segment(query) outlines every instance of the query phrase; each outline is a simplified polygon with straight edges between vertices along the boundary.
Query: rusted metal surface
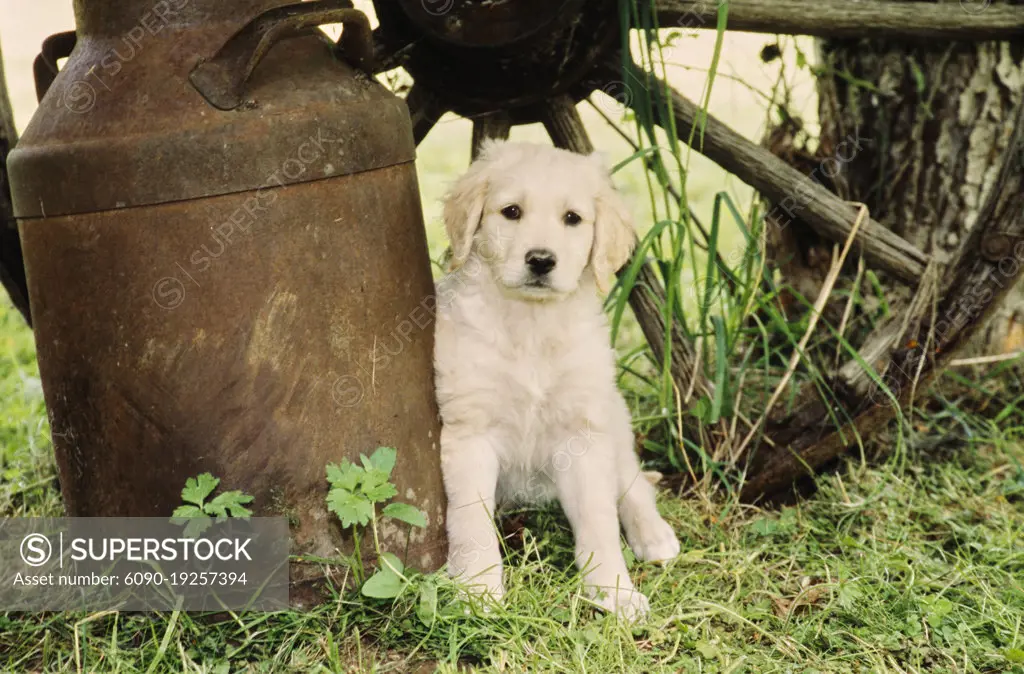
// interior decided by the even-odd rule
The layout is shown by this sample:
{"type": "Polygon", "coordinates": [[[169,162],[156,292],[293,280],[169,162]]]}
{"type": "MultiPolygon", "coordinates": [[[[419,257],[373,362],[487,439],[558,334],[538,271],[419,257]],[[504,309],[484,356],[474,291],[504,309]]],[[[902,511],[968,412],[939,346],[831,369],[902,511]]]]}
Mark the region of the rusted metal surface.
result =
{"type": "MultiPolygon", "coordinates": [[[[36,217],[146,205],[248,190],[270,181],[287,184],[344,175],[413,160],[415,149],[410,135],[402,131],[409,125],[406,104],[345,62],[332,57],[333,44],[325,37],[313,35],[292,39],[269,51],[248,82],[244,107],[231,116],[220,115],[191,85],[187,77],[202,58],[209,58],[253,16],[276,3],[265,0],[237,0],[233,3],[165,0],[210,21],[183,25],[184,16],[167,16],[167,23],[152,24],[133,40],[125,35],[144,21],[140,17],[121,34],[80,34],[77,47],[24,133],[25,141],[9,161],[17,217],[36,217]],[[345,139],[344,145],[306,165],[294,153],[311,140],[345,139]],[[224,3],[237,8],[226,17],[220,15],[224,3]],[[213,4],[216,11],[198,12],[200,7],[213,4]]],[[[135,16],[150,14],[152,3],[136,0],[135,16]]],[[[102,9],[112,3],[97,2],[102,9]]]]}
{"type": "Polygon", "coordinates": [[[356,67],[366,72],[373,72],[373,52],[372,35],[368,18],[361,12],[353,9],[350,0],[320,0],[314,3],[299,3],[271,9],[255,18],[224,44],[212,58],[199,64],[190,75],[191,82],[210,103],[221,110],[233,110],[242,104],[245,85],[260,61],[278,41],[304,29],[327,23],[340,23],[344,26],[340,46],[340,54],[356,67]]]}
{"type": "MultiPolygon", "coordinates": [[[[401,499],[425,510],[429,523],[426,530],[384,526],[382,544],[419,569],[432,570],[444,562],[443,492],[438,453],[439,424],[433,390],[433,290],[415,172],[410,122],[403,103],[335,57],[330,42],[309,35],[279,43],[256,67],[245,94],[253,102],[228,113],[210,106],[187,80],[192,68],[273,2],[190,0],[188,14],[146,38],[85,112],[68,106],[68,87],[102,64],[117,37],[87,10],[94,7],[127,34],[151,2],[78,2],[82,27],[78,48],[51,87],[11,161],[36,327],[38,356],[66,508],[74,516],[160,516],[173,511],[186,478],[207,470],[222,478],[224,487],[252,493],[257,515],[285,514],[293,524],[294,553],[333,557],[351,545],[325,507],[325,465],[388,445],[399,449],[394,478],[401,499]],[[135,14],[135,23],[107,12],[112,4],[135,14]]],[[[294,567],[293,580],[306,580],[320,571],[315,567],[294,567]]]]}
{"type": "Polygon", "coordinates": [[[75,31],[67,31],[47,37],[42,44],[40,53],[33,62],[33,70],[37,101],[41,101],[59,72],[58,60],[70,56],[77,42],[77,37],[75,31]]]}
{"type": "MultiPolygon", "coordinates": [[[[43,382],[67,510],[79,516],[157,516],[171,513],[187,477],[207,470],[224,479],[225,486],[253,493],[258,514],[297,515],[296,550],[330,556],[338,543],[336,526],[325,510],[325,465],[385,445],[400,449],[394,477],[401,497],[426,510],[431,523],[424,540],[409,551],[418,569],[441,564],[442,491],[437,456],[438,425],[432,390],[431,282],[413,165],[405,164],[355,176],[277,188],[261,195],[266,212],[248,216],[246,193],[152,207],[53,218],[22,223],[43,382]]],[[[392,551],[404,551],[404,532],[388,532],[392,551]]]]}

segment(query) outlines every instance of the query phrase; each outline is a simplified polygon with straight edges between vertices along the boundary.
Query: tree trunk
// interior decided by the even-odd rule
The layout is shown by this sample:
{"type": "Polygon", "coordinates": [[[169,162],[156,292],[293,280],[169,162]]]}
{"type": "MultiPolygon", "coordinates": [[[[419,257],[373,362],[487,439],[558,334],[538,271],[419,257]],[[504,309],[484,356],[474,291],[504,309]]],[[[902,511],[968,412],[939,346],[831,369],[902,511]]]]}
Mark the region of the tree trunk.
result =
{"type": "MultiPolygon", "coordinates": [[[[1024,91],[1024,42],[929,42],[907,43],[874,39],[819,39],[820,146],[811,165],[820,175],[833,175],[830,186],[846,199],[867,204],[872,217],[942,263],[949,260],[976,224],[979,210],[992,190],[994,179],[1002,164],[1010,132],[1010,119],[1024,91]]],[[[774,252],[791,284],[812,298],[829,264],[823,241],[799,229],[777,234],[774,252]]],[[[1001,353],[1024,349],[1024,288],[1019,286],[1010,293],[985,328],[974,339],[968,351],[976,353],[1001,353]]],[[[1024,4],[1024,0],[936,1],[960,4],[966,13],[985,11],[992,4],[1024,4]]],[[[787,153],[786,130],[777,128],[769,142],[779,154],[787,153]]],[[[893,283],[889,283],[893,296],[907,294],[893,283]]]]}

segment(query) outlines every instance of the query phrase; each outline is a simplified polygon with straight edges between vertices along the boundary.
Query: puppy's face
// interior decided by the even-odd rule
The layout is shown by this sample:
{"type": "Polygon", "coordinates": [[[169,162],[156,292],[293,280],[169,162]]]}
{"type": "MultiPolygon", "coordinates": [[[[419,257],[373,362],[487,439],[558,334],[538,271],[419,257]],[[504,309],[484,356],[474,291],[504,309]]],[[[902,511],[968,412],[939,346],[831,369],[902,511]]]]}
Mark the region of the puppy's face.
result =
{"type": "Polygon", "coordinates": [[[510,143],[490,143],[445,201],[445,221],[453,251],[453,266],[460,266],[474,249],[499,285],[510,296],[526,300],[559,299],[574,292],[587,274],[594,274],[599,284],[627,260],[633,241],[633,231],[626,207],[612,186],[607,170],[601,161],[548,146],[510,143]]]}
{"type": "Polygon", "coordinates": [[[499,285],[511,294],[526,299],[542,299],[571,293],[578,285],[588,263],[594,237],[596,186],[594,176],[581,176],[580,162],[574,157],[555,155],[550,163],[525,162],[521,166],[511,165],[507,173],[493,177],[484,203],[478,237],[478,252],[484,254],[499,285]]]}

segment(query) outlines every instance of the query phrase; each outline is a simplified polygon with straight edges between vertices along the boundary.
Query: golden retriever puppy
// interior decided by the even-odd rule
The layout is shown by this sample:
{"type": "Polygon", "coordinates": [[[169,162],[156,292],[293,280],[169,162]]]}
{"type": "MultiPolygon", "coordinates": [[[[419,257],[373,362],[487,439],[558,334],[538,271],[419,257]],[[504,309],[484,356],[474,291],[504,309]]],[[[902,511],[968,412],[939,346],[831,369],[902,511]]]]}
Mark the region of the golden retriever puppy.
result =
{"type": "Polygon", "coordinates": [[[633,588],[620,546],[620,524],[632,549],[640,560],[659,561],[675,558],[681,548],[673,530],[657,512],[654,487],[643,476],[635,453],[630,413],[616,385],[616,364],[598,290],[629,257],[635,236],[628,209],[613,186],[603,160],[541,145],[491,142],[445,199],[444,219],[452,250],[452,272],[438,283],[435,358],[437,394],[443,422],[441,441],[442,466],[448,502],[449,572],[476,590],[500,599],[504,593],[499,543],[493,518],[497,506],[558,499],[574,531],[576,558],[591,596],[602,607],[629,619],[647,613],[648,599],[633,588]]]}

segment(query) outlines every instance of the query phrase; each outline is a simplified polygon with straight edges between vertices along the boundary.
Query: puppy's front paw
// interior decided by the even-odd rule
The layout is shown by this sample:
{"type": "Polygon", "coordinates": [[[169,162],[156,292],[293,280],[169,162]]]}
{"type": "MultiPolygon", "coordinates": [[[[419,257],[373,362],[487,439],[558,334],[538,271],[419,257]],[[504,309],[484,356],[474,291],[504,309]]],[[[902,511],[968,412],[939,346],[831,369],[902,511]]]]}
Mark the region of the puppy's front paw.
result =
{"type": "Polygon", "coordinates": [[[496,603],[500,603],[503,599],[505,593],[500,572],[494,573],[489,572],[472,579],[467,579],[466,582],[469,588],[473,593],[496,603]]]}
{"type": "Polygon", "coordinates": [[[505,591],[503,586],[501,569],[483,571],[475,576],[468,576],[464,574],[452,575],[463,586],[465,590],[474,597],[492,601],[499,604],[503,599],[505,591]]]}
{"type": "Polygon", "coordinates": [[[627,532],[627,539],[631,548],[638,559],[649,562],[664,562],[675,558],[680,552],[680,543],[672,528],[660,515],[651,518],[644,522],[632,532],[627,532]]]}
{"type": "Polygon", "coordinates": [[[650,612],[649,601],[646,596],[632,588],[594,588],[594,601],[604,610],[613,613],[620,619],[633,622],[643,618],[650,612]]]}
{"type": "Polygon", "coordinates": [[[457,592],[462,608],[463,614],[467,616],[476,615],[488,616],[494,614],[497,607],[503,601],[504,591],[500,572],[496,574],[485,574],[472,578],[459,575],[453,577],[459,585],[457,592]]]}

